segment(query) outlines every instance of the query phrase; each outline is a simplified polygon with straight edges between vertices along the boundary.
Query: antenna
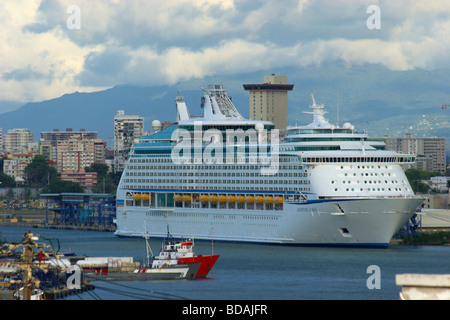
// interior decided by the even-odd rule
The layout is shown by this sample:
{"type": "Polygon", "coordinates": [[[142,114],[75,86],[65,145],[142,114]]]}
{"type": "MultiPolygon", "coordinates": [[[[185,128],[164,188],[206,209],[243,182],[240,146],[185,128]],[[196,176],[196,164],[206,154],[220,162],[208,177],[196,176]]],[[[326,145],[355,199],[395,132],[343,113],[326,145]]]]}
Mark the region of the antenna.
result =
{"type": "Polygon", "coordinates": [[[167,237],[169,240],[170,235],[169,228],[169,221],[168,212],[166,213],[166,217],[167,233],[167,237]]]}
{"type": "Polygon", "coordinates": [[[149,234],[145,223],[145,233],[144,238],[146,242],[146,248],[147,260],[145,264],[148,266],[150,266],[150,252],[153,259],[154,255],[148,240],[149,240],[149,234]]]}
{"type": "Polygon", "coordinates": [[[316,102],[314,97],[313,92],[311,92],[312,102],[313,100],[313,105],[316,105],[316,102]]]}
{"type": "Polygon", "coordinates": [[[339,126],[339,101],[337,104],[337,121],[336,125],[339,126]]]}

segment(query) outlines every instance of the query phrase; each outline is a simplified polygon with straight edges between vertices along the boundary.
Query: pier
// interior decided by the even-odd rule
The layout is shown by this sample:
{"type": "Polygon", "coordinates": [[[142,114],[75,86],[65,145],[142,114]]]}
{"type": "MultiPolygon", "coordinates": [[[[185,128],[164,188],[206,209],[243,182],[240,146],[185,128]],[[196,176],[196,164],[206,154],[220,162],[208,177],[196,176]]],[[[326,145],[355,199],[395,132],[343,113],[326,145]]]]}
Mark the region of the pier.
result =
{"type": "Polygon", "coordinates": [[[101,231],[113,232],[117,229],[114,221],[116,213],[116,204],[115,195],[111,194],[83,193],[53,193],[51,194],[40,194],[41,202],[45,202],[45,208],[27,208],[3,210],[0,214],[0,224],[4,226],[11,226],[33,228],[62,229],[74,230],[101,231]]]}
{"type": "Polygon", "coordinates": [[[40,197],[45,200],[46,204],[45,209],[46,213],[44,222],[36,225],[36,227],[45,228],[84,230],[101,231],[115,231],[114,219],[116,206],[115,195],[111,194],[97,193],[52,193],[50,194],[41,194],[40,197]]]}

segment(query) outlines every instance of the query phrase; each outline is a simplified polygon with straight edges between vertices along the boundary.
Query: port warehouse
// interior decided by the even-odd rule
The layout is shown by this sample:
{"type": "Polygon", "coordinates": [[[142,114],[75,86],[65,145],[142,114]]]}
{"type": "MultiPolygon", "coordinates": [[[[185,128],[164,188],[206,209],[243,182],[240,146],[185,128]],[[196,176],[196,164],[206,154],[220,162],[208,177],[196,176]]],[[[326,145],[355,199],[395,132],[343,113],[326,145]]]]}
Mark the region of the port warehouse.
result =
{"type": "Polygon", "coordinates": [[[115,228],[114,222],[116,206],[116,198],[114,194],[98,193],[49,193],[39,195],[45,203],[45,225],[52,226],[80,226],[104,228],[110,230],[115,228]]]}

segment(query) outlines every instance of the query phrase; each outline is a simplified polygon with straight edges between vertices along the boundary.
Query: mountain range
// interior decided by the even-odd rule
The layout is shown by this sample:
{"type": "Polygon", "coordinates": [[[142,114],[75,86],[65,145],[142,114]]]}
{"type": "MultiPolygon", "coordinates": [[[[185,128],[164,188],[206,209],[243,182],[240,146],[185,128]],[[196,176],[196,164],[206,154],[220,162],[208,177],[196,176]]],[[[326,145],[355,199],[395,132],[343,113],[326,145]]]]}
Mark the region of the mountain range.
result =
{"type": "MultiPolygon", "coordinates": [[[[42,131],[51,131],[56,128],[62,131],[69,127],[77,130],[84,128],[89,131],[98,131],[100,137],[110,145],[113,143],[114,117],[117,111],[122,109],[127,114],[137,114],[145,118],[145,130],[151,131],[151,122],[156,119],[163,121],[174,121],[176,113],[174,99],[178,94],[184,96],[191,114],[201,114],[200,101],[202,95],[201,88],[211,84],[223,84],[238,110],[247,118],[249,111],[249,102],[248,93],[243,88],[243,83],[262,83],[264,75],[275,73],[288,76],[288,82],[295,85],[293,91],[288,93],[289,125],[303,125],[311,122],[310,116],[303,113],[311,104],[311,92],[313,92],[317,103],[325,105],[329,122],[341,125],[345,122],[350,122],[360,131],[367,129],[370,137],[380,137],[387,135],[394,137],[402,137],[404,133],[411,133],[417,137],[445,137],[447,141],[447,156],[450,151],[450,108],[446,109],[442,105],[450,104],[450,69],[431,70],[392,71],[380,65],[369,64],[348,66],[343,63],[330,63],[317,66],[260,70],[250,73],[208,77],[181,82],[174,85],[140,86],[129,84],[119,84],[109,89],[91,93],[79,92],[68,93],[54,99],[38,102],[27,103],[11,111],[0,114],[0,126],[5,134],[11,128],[28,128],[33,132],[36,142],[42,131]]],[[[12,102],[0,101],[0,106],[11,108],[12,102]]]]}

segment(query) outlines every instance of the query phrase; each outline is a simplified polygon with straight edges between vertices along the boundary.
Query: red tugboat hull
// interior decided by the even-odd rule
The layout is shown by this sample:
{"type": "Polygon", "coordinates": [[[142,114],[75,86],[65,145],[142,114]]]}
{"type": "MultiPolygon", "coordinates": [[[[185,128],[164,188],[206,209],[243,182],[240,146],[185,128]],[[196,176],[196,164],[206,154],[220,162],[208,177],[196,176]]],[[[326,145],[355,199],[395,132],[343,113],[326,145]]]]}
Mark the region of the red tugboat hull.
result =
{"type": "Polygon", "coordinates": [[[199,256],[189,257],[179,258],[177,262],[181,264],[200,263],[200,266],[197,272],[196,277],[197,278],[206,278],[208,274],[213,267],[219,257],[219,255],[207,255],[203,256],[199,256]]]}

